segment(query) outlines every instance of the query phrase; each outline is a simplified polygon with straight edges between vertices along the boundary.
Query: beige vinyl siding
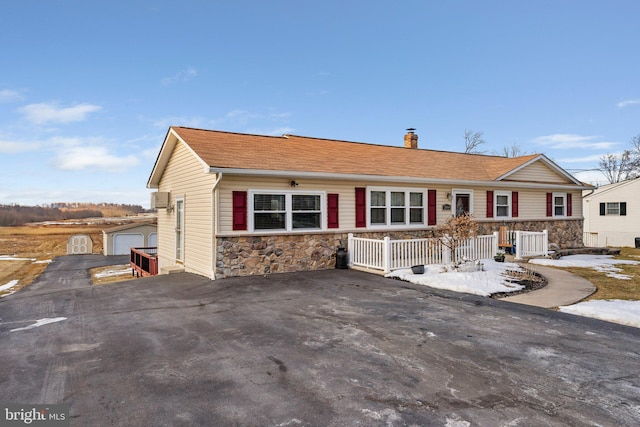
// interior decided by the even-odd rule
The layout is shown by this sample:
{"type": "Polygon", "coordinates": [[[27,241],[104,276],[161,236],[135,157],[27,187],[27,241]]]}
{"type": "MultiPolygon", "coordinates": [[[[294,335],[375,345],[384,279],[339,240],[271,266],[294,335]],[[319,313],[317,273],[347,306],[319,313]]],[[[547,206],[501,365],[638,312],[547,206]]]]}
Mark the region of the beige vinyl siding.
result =
{"type": "MultiPolygon", "coordinates": [[[[166,191],[171,192],[171,205],[175,204],[176,197],[184,197],[184,260],[182,264],[187,272],[191,272],[211,277],[213,269],[212,263],[213,253],[212,192],[216,176],[205,172],[204,166],[184,144],[178,142],[167,165],[159,185],[159,191],[166,191]]],[[[160,268],[177,265],[175,254],[175,212],[167,213],[166,209],[160,209],[158,216],[158,244],[159,264],[160,268]]]]}
{"type": "MultiPolygon", "coordinates": [[[[339,194],[339,229],[327,229],[328,232],[345,231],[363,231],[364,229],[355,227],[355,187],[385,187],[414,188],[422,190],[436,190],[436,218],[437,224],[442,224],[453,215],[453,210],[443,210],[443,205],[453,205],[452,201],[447,198],[447,194],[451,193],[455,190],[469,190],[473,192],[473,213],[475,218],[480,221],[503,221],[503,218],[486,218],[486,204],[487,190],[498,191],[504,190],[499,188],[477,187],[469,187],[463,188],[447,186],[421,186],[397,183],[327,180],[295,180],[299,184],[294,191],[318,191],[339,194]]],[[[246,231],[232,231],[232,191],[262,190],[291,191],[290,179],[273,177],[249,177],[225,175],[219,187],[219,234],[223,235],[246,234],[246,231]]],[[[547,219],[546,214],[546,193],[554,191],[523,189],[518,189],[519,196],[518,217],[513,219],[518,221],[547,219]]],[[[574,191],[572,198],[572,218],[582,218],[582,212],[580,191],[574,191]]],[[[425,223],[428,216],[425,210],[425,223]]],[[[425,208],[428,203],[425,199],[425,208]]]]}
{"type": "Polygon", "coordinates": [[[547,204],[546,203],[546,193],[549,191],[543,191],[530,190],[526,191],[518,191],[518,212],[519,214],[518,219],[526,219],[537,220],[546,219],[547,204]]]}
{"type": "MultiPolygon", "coordinates": [[[[298,184],[294,191],[319,191],[338,194],[339,205],[338,218],[340,228],[327,230],[328,232],[347,231],[363,231],[363,228],[356,228],[355,220],[356,216],[355,207],[355,188],[380,187],[414,188],[421,190],[436,190],[436,218],[437,224],[443,224],[452,214],[452,210],[444,211],[441,206],[452,203],[447,198],[447,193],[451,193],[451,187],[439,186],[423,186],[398,183],[354,181],[322,180],[296,180],[298,184]]],[[[218,214],[219,226],[218,233],[222,235],[246,234],[246,231],[233,231],[232,216],[233,203],[232,196],[233,191],[268,190],[291,191],[290,178],[258,177],[249,177],[224,175],[219,188],[219,210],[218,214]]],[[[474,194],[474,211],[484,217],[486,213],[486,201],[485,192],[476,190],[474,194]]],[[[425,225],[427,220],[427,214],[425,210],[425,225]]],[[[424,200],[425,209],[427,206],[427,200],[424,200]]],[[[423,228],[429,228],[426,224],[423,228]]]]}
{"type": "Polygon", "coordinates": [[[567,178],[559,174],[542,162],[538,161],[533,163],[518,171],[510,175],[506,179],[506,181],[534,182],[543,183],[554,183],[558,184],[567,183],[572,183],[567,178]]]}
{"type": "MultiPolygon", "coordinates": [[[[291,179],[274,177],[248,177],[224,175],[219,188],[220,192],[219,201],[219,233],[224,235],[231,234],[246,234],[246,232],[233,232],[232,227],[232,191],[264,190],[289,191],[293,190],[290,184],[291,179]]],[[[354,188],[360,186],[366,186],[366,184],[333,180],[303,180],[295,179],[298,184],[294,191],[316,191],[339,194],[339,221],[340,229],[350,229],[355,228],[355,193],[354,188]]]]}
{"type": "MultiPolygon", "coordinates": [[[[545,220],[550,218],[546,216],[546,193],[572,193],[572,214],[571,218],[582,218],[581,196],[580,191],[575,191],[571,192],[563,191],[520,189],[512,191],[518,191],[518,217],[512,219],[517,221],[536,220],[545,220]]],[[[477,219],[486,218],[486,209],[483,208],[481,215],[476,215],[477,219]]],[[[482,198],[484,203],[486,203],[486,190],[482,198]]],[[[496,189],[493,191],[502,191],[496,189]]]]}

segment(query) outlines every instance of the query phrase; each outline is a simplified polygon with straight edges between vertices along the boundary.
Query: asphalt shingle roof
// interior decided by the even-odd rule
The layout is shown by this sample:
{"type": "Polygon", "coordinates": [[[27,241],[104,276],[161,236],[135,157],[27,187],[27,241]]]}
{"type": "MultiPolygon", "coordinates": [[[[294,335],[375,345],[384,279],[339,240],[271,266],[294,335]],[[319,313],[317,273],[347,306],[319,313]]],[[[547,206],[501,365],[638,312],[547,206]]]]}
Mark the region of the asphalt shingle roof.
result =
{"type": "Polygon", "coordinates": [[[512,158],[390,146],[289,135],[277,136],[256,135],[179,127],[171,127],[179,136],[206,163],[211,167],[256,170],[290,171],[366,175],[491,181],[525,164],[539,155],[536,154],[512,158]]]}

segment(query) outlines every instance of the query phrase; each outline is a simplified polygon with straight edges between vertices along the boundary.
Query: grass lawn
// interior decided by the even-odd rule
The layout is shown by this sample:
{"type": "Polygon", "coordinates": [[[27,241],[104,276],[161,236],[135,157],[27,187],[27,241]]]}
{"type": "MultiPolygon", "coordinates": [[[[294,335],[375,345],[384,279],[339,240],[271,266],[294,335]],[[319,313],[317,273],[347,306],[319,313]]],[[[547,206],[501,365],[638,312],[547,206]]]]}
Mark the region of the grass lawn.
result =
{"type": "MultiPolygon", "coordinates": [[[[584,301],[593,300],[613,299],[628,300],[640,300],[640,265],[629,265],[621,264],[616,266],[622,269],[621,273],[630,276],[632,280],[623,280],[609,277],[603,272],[599,272],[589,268],[580,268],[574,267],[562,269],[582,277],[591,282],[597,287],[597,291],[584,301]]],[[[626,247],[621,249],[621,254],[614,259],[622,259],[640,261],[640,249],[626,247]]]]}

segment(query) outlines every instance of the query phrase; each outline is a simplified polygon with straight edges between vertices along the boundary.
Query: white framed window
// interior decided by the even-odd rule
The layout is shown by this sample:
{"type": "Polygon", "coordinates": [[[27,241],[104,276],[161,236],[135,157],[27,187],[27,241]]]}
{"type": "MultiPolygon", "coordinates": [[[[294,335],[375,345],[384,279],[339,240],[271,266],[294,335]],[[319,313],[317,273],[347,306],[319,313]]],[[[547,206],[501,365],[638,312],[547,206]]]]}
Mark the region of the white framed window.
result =
{"type": "Polygon", "coordinates": [[[511,217],[511,198],[512,192],[496,191],[494,195],[495,217],[503,218],[507,218],[511,217]]]}
{"type": "Polygon", "coordinates": [[[426,212],[427,191],[422,189],[410,188],[388,187],[369,187],[367,193],[367,198],[369,209],[368,226],[375,227],[411,227],[425,224],[426,212]]]}
{"type": "Polygon", "coordinates": [[[453,205],[452,210],[454,216],[458,216],[466,213],[473,214],[473,190],[463,189],[452,189],[452,201],[453,205]]]}
{"type": "Polygon", "coordinates": [[[618,202],[607,202],[606,205],[606,215],[620,215],[620,203],[618,202]]]}
{"type": "Polygon", "coordinates": [[[567,209],[566,211],[567,204],[566,199],[567,201],[566,193],[553,193],[553,216],[555,217],[566,216],[567,209]]]}
{"type": "Polygon", "coordinates": [[[601,202],[599,207],[600,211],[600,216],[627,216],[627,202],[601,202]]]}
{"type": "Polygon", "coordinates": [[[184,229],[185,223],[184,210],[184,197],[180,196],[176,197],[174,209],[175,209],[175,256],[177,261],[184,262],[184,229]]]}
{"type": "Polygon", "coordinates": [[[326,207],[326,194],[322,192],[251,190],[249,194],[248,213],[250,230],[256,232],[269,232],[321,230],[325,229],[326,207]]]}

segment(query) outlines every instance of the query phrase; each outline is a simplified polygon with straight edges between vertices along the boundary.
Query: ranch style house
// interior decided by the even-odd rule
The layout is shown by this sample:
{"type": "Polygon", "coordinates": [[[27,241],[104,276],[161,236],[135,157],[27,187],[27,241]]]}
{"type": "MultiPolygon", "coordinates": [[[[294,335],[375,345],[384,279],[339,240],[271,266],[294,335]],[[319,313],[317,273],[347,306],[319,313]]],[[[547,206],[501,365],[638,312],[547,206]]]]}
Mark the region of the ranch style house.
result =
{"type": "Polygon", "coordinates": [[[472,213],[479,226],[478,234],[490,234],[505,226],[511,230],[548,231],[549,242],[562,248],[582,246],[583,218],[581,198],[583,190],[590,189],[541,153],[513,158],[422,149],[418,148],[418,136],[411,128],[404,138],[404,146],[389,146],[291,135],[266,136],[170,126],[146,186],[157,191],[152,194],[152,206],[158,210],[158,265],[160,274],[185,271],[216,279],[235,276],[334,268],[337,248],[345,246],[350,232],[356,237],[401,239],[431,237],[431,230],[451,217],[463,213],[472,213]]]}

